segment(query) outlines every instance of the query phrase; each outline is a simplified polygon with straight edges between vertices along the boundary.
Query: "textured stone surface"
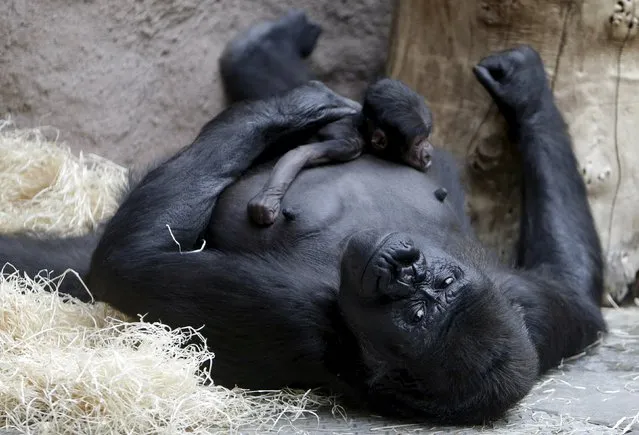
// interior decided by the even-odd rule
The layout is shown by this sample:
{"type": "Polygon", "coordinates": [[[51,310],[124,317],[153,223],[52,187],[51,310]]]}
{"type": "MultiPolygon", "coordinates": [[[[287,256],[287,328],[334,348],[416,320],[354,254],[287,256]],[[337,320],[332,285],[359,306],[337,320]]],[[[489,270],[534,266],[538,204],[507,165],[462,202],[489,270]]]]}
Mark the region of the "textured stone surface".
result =
{"type": "Polygon", "coordinates": [[[338,91],[356,97],[368,81],[383,70],[393,1],[387,0],[353,0],[348,2],[321,0],[292,1],[212,0],[1,0],[0,5],[0,115],[11,113],[20,127],[51,125],[63,132],[61,137],[79,151],[93,152],[126,165],[142,164],[188,144],[204,124],[225,105],[217,64],[218,57],[226,42],[241,30],[260,20],[275,18],[292,6],[305,9],[311,18],[322,24],[325,29],[313,58],[314,68],[320,78],[338,91]]]}

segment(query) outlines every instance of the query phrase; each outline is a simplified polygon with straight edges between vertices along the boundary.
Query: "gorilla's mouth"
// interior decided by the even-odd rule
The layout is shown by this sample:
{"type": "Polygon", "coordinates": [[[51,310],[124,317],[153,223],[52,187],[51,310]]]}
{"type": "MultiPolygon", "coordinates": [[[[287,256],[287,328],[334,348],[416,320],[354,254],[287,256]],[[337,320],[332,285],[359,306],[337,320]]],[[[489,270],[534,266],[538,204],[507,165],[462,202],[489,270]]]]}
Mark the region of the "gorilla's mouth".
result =
{"type": "Polygon", "coordinates": [[[373,250],[373,253],[369,257],[363,270],[360,279],[361,287],[363,290],[366,286],[365,279],[368,271],[369,274],[373,266],[374,262],[379,256],[383,249],[384,249],[387,242],[393,235],[400,234],[397,232],[391,232],[382,237],[373,250]]]}

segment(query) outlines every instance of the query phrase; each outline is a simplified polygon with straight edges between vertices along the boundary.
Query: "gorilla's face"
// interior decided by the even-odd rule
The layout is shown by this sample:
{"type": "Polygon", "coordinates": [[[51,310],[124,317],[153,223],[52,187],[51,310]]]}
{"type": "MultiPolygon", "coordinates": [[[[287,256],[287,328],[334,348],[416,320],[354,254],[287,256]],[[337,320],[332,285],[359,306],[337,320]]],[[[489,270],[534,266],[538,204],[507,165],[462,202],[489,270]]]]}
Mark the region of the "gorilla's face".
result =
{"type": "Polygon", "coordinates": [[[395,413],[405,416],[425,415],[458,422],[475,422],[499,416],[529,391],[537,375],[537,357],[520,315],[493,284],[486,272],[478,269],[471,261],[459,259],[439,248],[417,246],[407,234],[364,231],[355,235],[348,241],[343,258],[339,304],[344,317],[359,344],[363,361],[369,373],[367,393],[372,403],[396,403],[395,413]]]}

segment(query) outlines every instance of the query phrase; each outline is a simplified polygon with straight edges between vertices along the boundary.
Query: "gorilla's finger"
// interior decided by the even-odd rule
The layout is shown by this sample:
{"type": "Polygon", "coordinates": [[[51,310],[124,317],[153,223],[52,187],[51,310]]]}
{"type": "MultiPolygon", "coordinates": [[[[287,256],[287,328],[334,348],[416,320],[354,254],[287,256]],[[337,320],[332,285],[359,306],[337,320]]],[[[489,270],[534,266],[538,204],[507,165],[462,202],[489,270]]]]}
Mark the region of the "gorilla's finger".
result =
{"type": "Polygon", "coordinates": [[[348,107],[357,111],[361,111],[361,105],[357,102],[341,95],[337,93],[320,81],[316,80],[308,82],[308,86],[312,88],[316,92],[323,94],[322,97],[326,99],[327,103],[330,100],[333,104],[348,107]]]}
{"type": "Polygon", "coordinates": [[[335,108],[330,108],[324,109],[320,116],[318,122],[322,124],[326,124],[334,122],[339,120],[347,116],[351,116],[359,113],[359,111],[350,107],[339,107],[335,108]]]}
{"type": "Polygon", "coordinates": [[[506,77],[510,76],[515,65],[510,58],[512,54],[511,51],[501,54],[491,55],[481,60],[478,65],[486,69],[495,81],[499,82],[503,82],[506,77]]]}
{"type": "Polygon", "coordinates": [[[487,68],[481,65],[477,65],[472,69],[477,79],[482,85],[493,97],[497,97],[499,94],[499,90],[500,84],[495,80],[493,76],[487,68]]]}

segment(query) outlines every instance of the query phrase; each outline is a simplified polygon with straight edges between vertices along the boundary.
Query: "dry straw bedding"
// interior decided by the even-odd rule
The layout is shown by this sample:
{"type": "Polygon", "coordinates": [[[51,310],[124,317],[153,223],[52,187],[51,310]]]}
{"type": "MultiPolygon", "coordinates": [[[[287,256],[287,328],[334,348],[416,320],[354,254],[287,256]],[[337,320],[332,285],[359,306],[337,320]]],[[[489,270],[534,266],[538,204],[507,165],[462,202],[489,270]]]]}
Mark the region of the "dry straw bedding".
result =
{"type": "MultiPolygon", "coordinates": [[[[319,396],[310,391],[283,391],[256,392],[215,386],[206,367],[214,367],[214,354],[207,349],[205,339],[193,328],[172,329],[165,325],[129,319],[102,303],[86,304],[57,293],[56,285],[60,278],[44,272],[35,277],[20,277],[11,265],[4,265],[0,279],[0,427],[38,434],[167,434],[230,433],[246,429],[260,433],[272,428],[300,432],[295,422],[314,432],[308,421],[322,407],[333,406],[333,413],[341,410],[332,399],[319,396]]],[[[0,232],[44,232],[61,235],[75,235],[89,231],[114,212],[119,191],[127,179],[127,170],[95,155],[75,155],[65,146],[47,138],[46,130],[19,130],[6,120],[0,122],[0,232]]],[[[534,411],[524,400],[503,420],[492,427],[465,429],[464,433],[532,433],[567,432],[624,433],[639,419],[639,414],[620,420],[614,429],[591,425],[566,416],[534,411]]],[[[430,430],[413,424],[387,425],[382,422],[370,430],[388,433],[412,433],[430,430]]],[[[548,377],[535,388],[543,388],[555,379],[548,377]]]]}
{"type": "MultiPolygon", "coordinates": [[[[193,328],[172,329],[162,324],[131,321],[102,303],[86,304],[56,293],[56,284],[61,278],[42,273],[35,277],[21,278],[10,265],[4,265],[0,283],[0,426],[34,433],[75,434],[129,433],[134,434],[224,433],[249,426],[262,430],[306,416],[330,401],[307,392],[279,391],[257,393],[211,385],[208,372],[199,369],[215,359],[203,339],[193,328]],[[195,345],[182,346],[194,338],[195,345]]],[[[36,231],[67,235],[89,231],[115,211],[117,194],[128,176],[126,169],[93,155],[75,155],[66,147],[48,139],[44,130],[19,130],[6,120],[0,123],[0,232],[36,231]]]]}

